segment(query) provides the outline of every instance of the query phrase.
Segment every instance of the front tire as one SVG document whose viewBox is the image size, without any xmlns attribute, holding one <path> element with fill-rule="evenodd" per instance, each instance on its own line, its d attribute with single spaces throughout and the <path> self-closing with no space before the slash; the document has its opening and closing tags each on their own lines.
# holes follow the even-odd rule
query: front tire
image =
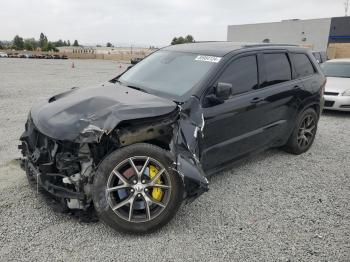
<svg viewBox="0 0 350 262">
<path fill-rule="evenodd" d="M 288 152 L 294 154 L 298 155 L 303 153 L 307 151 L 312 145 L 316 136 L 318 120 L 318 116 L 316 112 L 313 108 L 309 108 L 304 111 L 300 113 L 297 119 L 295 127 L 284 149 Z"/>
<path fill-rule="evenodd" d="M 103 222 L 116 230 L 133 233 L 144 233 L 151 232 L 163 226 L 170 221 L 177 211 L 181 204 L 183 197 L 183 184 L 181 179 L 177 173 L 171 168 L 172 164 L 165 150 L 150 144 L 140 143 L 119 149 L 113 152 L 103 160 L 98 169 L 94 180 L 92 193 L 94 205 L 98 215 Z"/>
</svg>

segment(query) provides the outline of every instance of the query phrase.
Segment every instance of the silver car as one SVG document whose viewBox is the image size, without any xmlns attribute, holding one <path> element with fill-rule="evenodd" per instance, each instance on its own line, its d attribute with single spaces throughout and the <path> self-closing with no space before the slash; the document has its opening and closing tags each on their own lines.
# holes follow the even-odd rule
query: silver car
<svg viewBox="0 0 350 262">
<path fill-rule="evenodd" d="M 327 83 L 325 89 L 324 95 L 325 103 L 324 108 L 329 110 L 350 111 L 350 59 L 334 59 L 326 62 L 321 65 L 325 75 L 327 76 Z"/>
</svg>

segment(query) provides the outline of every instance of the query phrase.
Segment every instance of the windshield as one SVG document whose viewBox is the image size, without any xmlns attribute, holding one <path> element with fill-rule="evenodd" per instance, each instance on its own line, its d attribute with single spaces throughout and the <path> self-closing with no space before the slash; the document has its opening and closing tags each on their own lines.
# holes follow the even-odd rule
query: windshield
<svg viewBox="0 0 350 262">
<path fill-rule="evenodd" d="M 208 56 L 201 56 L 197 54 L 165 51 L 158 51 L 146 58 L 126 72 L 117 80 L 127 86 L 142 89 L 147 92 L 175 99 L 182 96 L 191 91 L 191 90 L 208 72 L 212 68 L 220 61 L 220 58 Z"/>
<path fill-rule="evenodd" d="M 343 77 L 350 78 L 350 63 L 342 62 L 326 62 L 321 66 L 325 75 L 329 77 Z"/>
</svg>

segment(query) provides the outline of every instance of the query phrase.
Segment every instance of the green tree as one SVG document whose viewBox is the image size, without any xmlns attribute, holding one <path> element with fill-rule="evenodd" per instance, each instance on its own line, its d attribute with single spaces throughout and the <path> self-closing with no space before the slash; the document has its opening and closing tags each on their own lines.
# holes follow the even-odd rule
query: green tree
<svg viewBox="0 0 350 262">
<path fill-rule="evenodd" d="M 185 40 L 181 35 L 178 39 L 178 44 L 182 44 L 185 43 Z"/>
<path fill-rule="evenodd" d="M 24 49 L 29 50 L 29 51 L 36 50 L 38 44 L 37 43 L 35 39 L 33 38 L 29 38 L 31 39 L 25 39 L 24 42 Z"/>
<path fill-rule="evenodd" d="M 78 40 L 74 40 L 73 46 L 79 46 Z"/>
<path fill-rule="evenodd" d="M 70 40 L 67 41 L 67 46 L 71 46 Z"/>
<path fill-rule="evenodd" d="M 191 43 L 195 42 L 195 41 L 192 35 L 187 35 L 185 38 L 181 36 L 179 37 L 174 37 L 171 42 L 171 46 L 172 45 L 187 43 Z"/>
<path fill-rule="evenodd" d="M 106 47 L 113 47 L 113 45 L 109 42 L 107 42 Z"/>
<path fill-rule="evenodd" d="M 47 42 L 42 49 L 42 51 L 52 51 L 57 52 L 58 50 L 52 42 Z"/>
<path fill-rule="evenodd" d="M 24 48 L 24 42 L 23 38 L 17 35 L 16 35 L 13 40 L 13 45 L 14 49 L 19 50 L 23 50 Z"/>
<path fill-rule="evenodd" d="M 0 40 L 0 49 L 4 49 L 4 45 Z"/>
<path fill-rule="evenodd" d="M 64 46 L 64 42 L 60 39 L 57 41 L 52 43 L 57 47 L 61 47 Z"/>
<path fill-rule="evenodd" d="M 192 35 L 187 35 L 185 38 L 185 42 L 188 43 L 193 43 L 194 41 L 194 39 Z"/>
<path fill-rule="evenodd" d="M 177 37 L 174 37 L 171 42 L 171 45 L 176 45 L 178 41 Z"/>
<path fill-rule="evenodd" d="M 39 39 L 39 47 L 42 48 L 48 43 L 48 40 L 46 36 L 42 33 L 41 32 Z"/>
</svg>

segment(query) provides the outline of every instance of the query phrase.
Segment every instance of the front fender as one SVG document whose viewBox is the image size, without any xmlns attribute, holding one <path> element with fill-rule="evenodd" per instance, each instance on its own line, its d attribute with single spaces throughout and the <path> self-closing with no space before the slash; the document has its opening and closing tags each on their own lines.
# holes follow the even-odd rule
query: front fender
<svg viewBox="0 0 350 262">
<path fill-rule="evenodd" d="M 186 200 L 190 202 L 197 198 L 204 192 L 208 191 L 209 187 L 208 188 L 209 182 L 205 177 L 201 167 L 197 166 L 192 159 L 183 155 L 179 154 L 177 158 L 177 171 L 183 179 L 186 195 Z"/>
<path fill-rule="evenodd" d="M 196 97 L 192 97 L 188 102 L 180 107 L 180 114 L 178 122 L 175 125 L 173 138 L 171 144 L 171 151 L 174 157 L 177 171 L 182 178 L 185 186 L 186 198 L 190 202 L 208 190 L 209 181 L 206 178 L 199 159 L 198 144 L 198 136 L 203 135 L 204 121 L 202 110 L 199 101 Z"/>
</svg>

